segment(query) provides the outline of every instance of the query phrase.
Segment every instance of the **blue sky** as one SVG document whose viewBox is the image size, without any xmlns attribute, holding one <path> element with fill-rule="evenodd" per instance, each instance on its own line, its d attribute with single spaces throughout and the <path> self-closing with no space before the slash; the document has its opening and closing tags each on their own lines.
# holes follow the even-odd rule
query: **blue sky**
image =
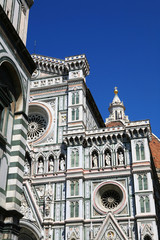
<svg viewBox="0 0 160 240">
<path fill-rule="evenodd" d="M 30 14 L 28 32 L 27 47 L 30 53 L 34 53 L 34 41 L 36 40 L 36 48 L 35 53 L 39 54 L 63 59 L 68 56 L 82 54 L 86 54 L 90 67 L 90 74 L 87 78 L 87 86 L 89 87 L 104 120 L 109 114 L 108 107 L 114 96 L 114 87 L 117 86 L 119 91 L 118 95 L 123 102 L 126 108 L 126 113 L 131 121 L 150 119 L 152 131 L 160 138 L 159 117 L 160 119 L 160 1 L 156 0 L 102 0 L 96 1 L 92 0 L 80 0 L 82 1 L 64 0 L 59 1 L 51 0 L 39 1 L 35 0 L 35 2 L 31 9 Z"/>
</svg>

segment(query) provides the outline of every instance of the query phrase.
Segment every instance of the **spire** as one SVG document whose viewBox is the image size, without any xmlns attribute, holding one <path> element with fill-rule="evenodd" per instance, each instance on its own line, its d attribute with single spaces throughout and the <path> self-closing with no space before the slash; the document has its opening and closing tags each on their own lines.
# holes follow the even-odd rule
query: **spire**
<svg viewBox="0 0 160 240">
<path fill-rule="evenodd" d="M 113 99 L 112 103 L 120 103 L 121 102 L 118 96 L 118 90 L 116 86 L 114 89 L 114 91 L 115 95 Z"/>
<path fill-rule="evenodd" d="M 129 117 L 125 115 L 125 108 L 123 103 L 118 96 L 118 90 L 116 86 L 114 89 L 114 93 L 115 95 L 112 102 L 109 107 L 108 109 L 110 113 L 109 119 L 108 117 L 106 120 L 106 124 L 108 124 L 110 122 L 116 121 L 120 121 L 124 123 L 127 122 L 129 122 L 128 118 Z"/>
</svg>

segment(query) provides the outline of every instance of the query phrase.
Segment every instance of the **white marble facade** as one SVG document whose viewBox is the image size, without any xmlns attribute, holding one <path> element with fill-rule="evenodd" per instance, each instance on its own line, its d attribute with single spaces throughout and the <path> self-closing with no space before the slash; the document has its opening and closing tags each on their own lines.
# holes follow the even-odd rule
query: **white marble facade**
<svg viewBox="0 0 160 240">
<path fill-rule="evenodd" d="M 86 86 L 86 77 L 89 72 L 89 66 L 85 55 L 70 57 L 63 60 L 34 55 L 33 58 L 38 67 L 31 82 L 29 118 L 32 114 L 28 136 L 28 158 L 31 168 L 29 174 L 24 174 L 24 188 L 32 202 L 29 207 L 32 211 L 31 220 L 41 234 L 42 239 L 60 240 L 119 239 L 145 240 L 150 239 L 158 240 L 158 229 L 156 219 L 156 214 L 154 188 L 152 177 L 151 159 L 149 145 L 151 134 L 149 121 L 143 121 L 131 122 L 125 114 L 125 108 L 118 96 L 118 92 L 116 87 L 113 101 L 109 108 L 110 114 L 105 125 L 90 93 Z M 45 119 L 46 126 L 42 129 L 44 122 L 41 117 Z M 30 138 L 34 131 L 35 137 Z"/>
</svg>

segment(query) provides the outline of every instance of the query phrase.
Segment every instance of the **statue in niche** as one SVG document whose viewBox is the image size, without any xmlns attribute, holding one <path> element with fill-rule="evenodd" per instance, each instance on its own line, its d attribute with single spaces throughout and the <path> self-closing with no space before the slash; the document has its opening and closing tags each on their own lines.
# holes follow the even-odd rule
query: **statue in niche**
<svg viewBox="0 0 160 240">
<path fill-rule="evenodd" d="M 24 166 L 24 175 L 29 175 L 30 173 L 30 166 L 27 160 L 26 159 Z"/>
<path fill-rule="evenodd" d="M 64 157 L 61 157 L 60 160 L 60 170 L 64 171 L 65 169 L 65 161 Z"/>
<path fill-rule="evenodd" d="M 50 157 L 49 162 L 49 172 L 53 172 L 54 170 L 54 161 L 53 157 Z"/>
<path fill-rule="evenodd" d="M 123 165 L 124 163 L 124 156 L 122 152 L 120 152 L 119 155 L 119 165 Z"/>
<path fill-rule="evenodd" d="M 38 167 L 38 173 L 43 173 L 44 171 L 44 166 L 42 158 L 39 162 Z"/>
<path fill-rule="evenodd" d="M 93 154 L 92 161 L 93 168 L 94 167 L 98 167 L 98 158 L 96 154 Z"/>
<path fill-rule="evenodd" d="M 111 164 L 111 157 L 109 153 L 108 152 L 105 156 L 105 166 L 110 166 Z"/>
</svg>

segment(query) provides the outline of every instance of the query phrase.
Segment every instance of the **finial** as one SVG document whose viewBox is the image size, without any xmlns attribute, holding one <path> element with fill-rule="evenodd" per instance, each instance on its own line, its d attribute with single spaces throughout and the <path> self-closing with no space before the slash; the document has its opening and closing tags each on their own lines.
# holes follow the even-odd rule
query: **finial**
<svg viewBox="0 0 160 240">
<path fill-rule="evenodd" d="M 117 94 L 118 94 L 118 91 L 116 86 L 114 89 L 114 93 Z"/>
</svg>

